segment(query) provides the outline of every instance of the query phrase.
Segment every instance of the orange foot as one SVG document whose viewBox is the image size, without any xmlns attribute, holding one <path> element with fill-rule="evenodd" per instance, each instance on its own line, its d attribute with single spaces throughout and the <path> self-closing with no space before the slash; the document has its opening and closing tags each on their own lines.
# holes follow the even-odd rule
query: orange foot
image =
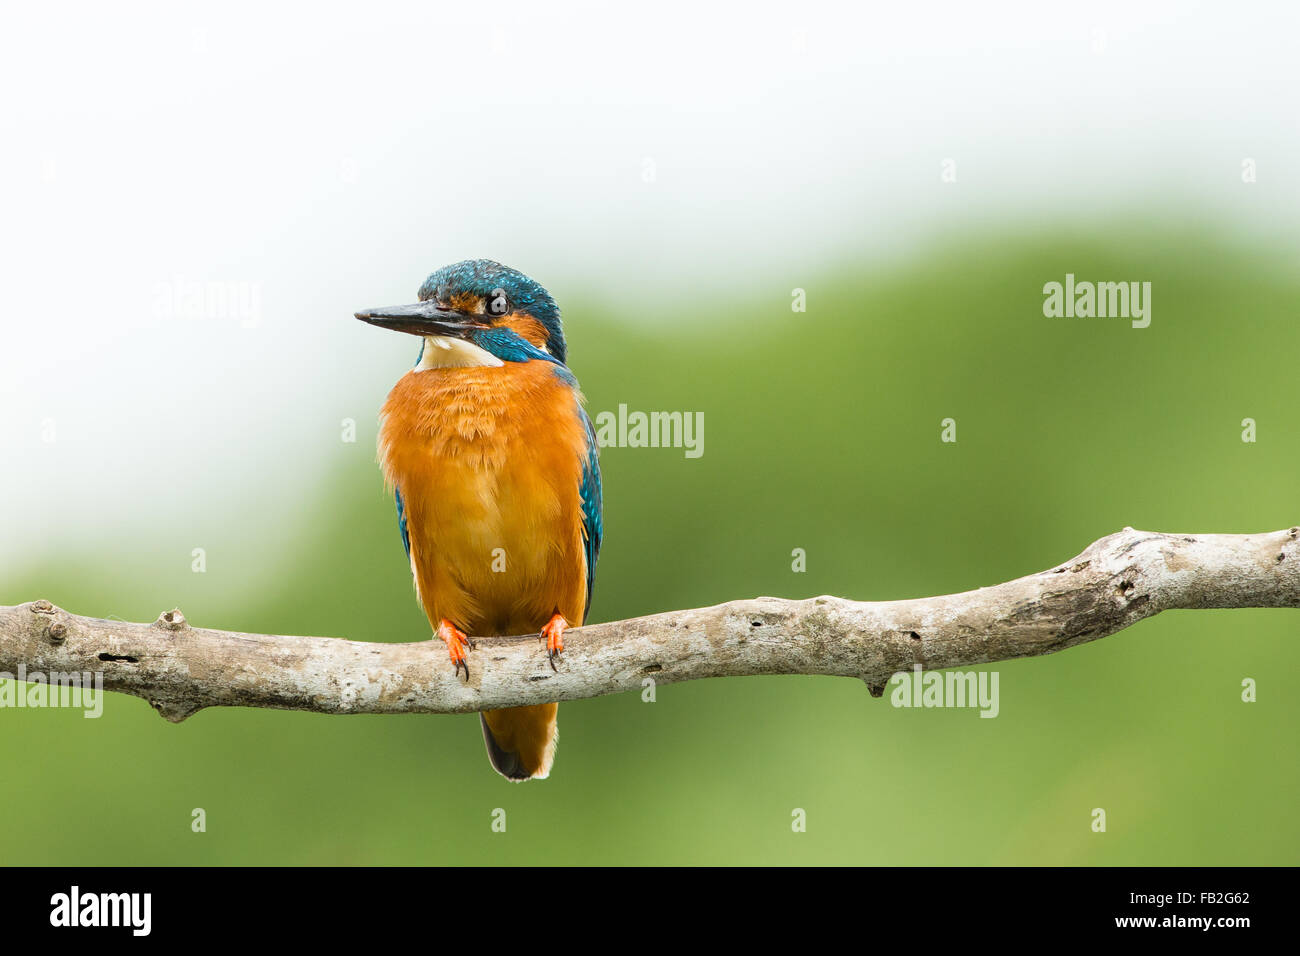
<svg viewBox="0 0 1300 956">
<path fill-rule="evenodd" d="M 454 626 L 451 622 L 444 618 L 440 620 L 436 636 L 444 641 L 448 649 L 450 658 L 455 666 L 454 674 L 459 674 L 460 670 L 464 668 L 466 680 L 469 680 L 469 670 L 465 650 L 473 645 L 466 635 Z"/>
<path fill-rule="evenodd" d="M 553 670 L 557 670 L 555 662 L 559 654 L 564 650 L 563 633 L 569 626 L 567 620 L 557 612 L 541 630 L 540 637 L 546 639 L 548 659 Z"/>
</svg>

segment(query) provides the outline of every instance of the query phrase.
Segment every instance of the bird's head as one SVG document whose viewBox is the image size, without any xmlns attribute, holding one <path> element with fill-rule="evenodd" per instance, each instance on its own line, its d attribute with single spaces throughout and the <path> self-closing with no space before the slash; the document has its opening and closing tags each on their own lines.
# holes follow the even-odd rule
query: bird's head
<svg viewBox="0 0 1300 956">
<path fill-rule="evenodd" d="M 434 271 L 421 285 L 416 304 L 371 309 L 356 313 L 356 318 L 376 326 L 422 336 L 425 340 L 421 365 L 447 351 L 446 360 L 434 364 L 499 364 L 504 361 L 525 361 L 541 352 L 563 364 L 568 359 L 559 310 L 551 295 L 536 281 L 517 271 L 492 260 L 466 260 Z M 485 352 L 499 360 L 495 363 L 471 361 L 475 352 Z"/>
</svg>

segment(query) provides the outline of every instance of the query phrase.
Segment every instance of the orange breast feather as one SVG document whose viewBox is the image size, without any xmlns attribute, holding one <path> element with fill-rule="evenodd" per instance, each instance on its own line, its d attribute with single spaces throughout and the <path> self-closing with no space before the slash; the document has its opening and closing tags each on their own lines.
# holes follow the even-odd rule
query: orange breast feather
<svg viewBox="0 0 1300 956">
<path fill-rule="evenodd" d="M 420 600 L 433 628 L 444 617 L 472 637 L 537 632 L 557 610 L 574 626 L 582 624 L 586 597 L 586 569 L 579 490 L 587 443 L 574 389 L 556 375 L 555 364 L 537 359 L 528 363 L 507 362 L 501 367 L 436 368 L 410 372 L 397 383 L 383 406 L 379 454 L 386 479 L 399 490 L 404 500 L 414 576 Z"/>
</svg>

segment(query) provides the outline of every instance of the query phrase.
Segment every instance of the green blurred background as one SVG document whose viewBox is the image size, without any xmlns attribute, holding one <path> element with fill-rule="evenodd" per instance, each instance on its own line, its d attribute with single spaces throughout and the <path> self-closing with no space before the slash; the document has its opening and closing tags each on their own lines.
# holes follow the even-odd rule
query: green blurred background
<svg viewBox="0 0 1300 956">
<path fill-rule="evenodd" d="M 774 270 L 738 289 L 685 284 L 657 303 L 574 286 L 557 292 L 589 409 L 703 411 L 704 456 L 688 460 L 678 449 L 604 449 L 606 535 L 591 619 L 601 621 L 764 594 L 894 599 L 970 589 L 1050 567 L 1124 525 L 1170 532 L 1265 532 L 1300 522 L 1300 386 L 1294 255 L 1198 221 L 1137 215 L 1093 225 L 1037 220 L 1032 230 L 980 227 L 864 268 L 849 253 L 817 272 Z M 562 705 L 558 756 L 550 780 L 514 786 L 490 772 L 474 716 L 332 716 L 211 709 L 173 727 L 138 699 L 110 695 L 99 721 L 57 709 L 0 711 L 0 860 L 6 863 L 111 864 L 809 863 L 872 864 L 1294 864 L 1300 861 L 1297 779 L 1296 612 L 1281 609 L 1167 613 L 1114 637 L 1046 658 L 1000 664 L 1001 715 L 981 720 L 974 710 L 897 710 L 852 679 L 801 677 L 729 679 L 660 687 L 654 704 L 631 693 Z M 0 604 L 45 597 L 74 612 L 144 621 L 177 604 L 201 626 L 396 641 L 428 638 L 374 458 L 375 411 L 412 356 L 360 325 L 347 333 L 357 352 L 388 351 L 306 436 L 266 418 L 247 421 L 248 433 L 274 437 L 282 454 L 330 442 L 329 457 L 287 517 L 257 490 L 275 476 L 232 469 L 221 490 L 189 504 L 208 537 L 182 532 L 169 553 L 131 545 L 131 532 L 86 543 L 51 519 L 61 549 L 0 581 Z M 1152 325 L 1134 330 L 1125 319 L 1045 319 L 1042 286 L 1070 272 L 1080 279 L 1151 281 Z M 208 546 L 208 573 L 190 572 L 189 544 Z M 357 418 L 357 442 L 338 441 L 340 418 Z M 958 442 L 940 443 L 940 420 L 956 419 Z M 1244 677 L 1259 681 L 1258 703 L 1240 701 Z M 1090 831 L 1092 808 L 1107 810 L 1107 833 Z M 207 810 L 207 832 L 190 832 L 194 807 Z M 807 572 L 791 572 L 792 549 L 806 549 Z M 790 311 L 794 287 L 806 289 L 807 312 Z M 807 811 L 807 832 L 791 832 L 792 809 Z M 1245 417 L 1258 422 L 1258 442 L 1241 441 Z M 506 833 L 490 829 L 494 808 L 507 811 Z M 670 303 L 672 323 L 644 319 Z"/>
</svg>

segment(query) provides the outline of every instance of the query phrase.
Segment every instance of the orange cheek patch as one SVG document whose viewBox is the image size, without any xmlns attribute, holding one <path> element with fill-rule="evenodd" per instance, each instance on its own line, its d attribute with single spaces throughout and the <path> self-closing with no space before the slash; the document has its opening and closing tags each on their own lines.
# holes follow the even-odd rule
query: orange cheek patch
<svg viewBox="0 0 1300 956">
<path fill-rule="evenodd" d="M 453 309 L 459 310 L 469 313 L 476 313 L 480 310 L 481 301 L 479 297 L 471 293 L 460 293 L 452 296 L 449 303 Z"/>
<path fill-rule="evenodd" d="M 548 336 L 544 326 L 537 320 L 527 315 L 511 314 L 494 323 L 496 327 L 510 329 L 533 345 L 543 349 L 547 346 Z"/>
</svg>

